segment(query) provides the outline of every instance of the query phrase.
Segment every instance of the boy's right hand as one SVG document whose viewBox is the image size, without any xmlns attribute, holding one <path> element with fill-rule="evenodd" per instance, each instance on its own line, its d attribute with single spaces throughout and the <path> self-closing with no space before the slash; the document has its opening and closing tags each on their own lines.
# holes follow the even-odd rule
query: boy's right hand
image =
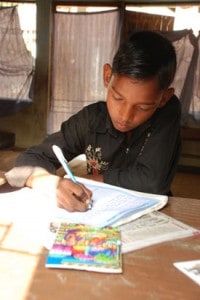
<svg viewBox="0 0 200 300">
<path fill-rule="evenodd" d="M 37 190 L 43 193 L 50 195 L 54 194 L 57 202 L 58 206 L 67 210 L 71 212 L 76 211 L 80 211 L 85 212 L 88 208 L 88 203 L 91 203 L 92 192 L 88 189 L 82 184 L 78 184 L 69 179 L 60 177 L 56 175 L 52 175 L 45 170 L 41 169 L 33 173 L 26 182 L 26 186 Z"/>
<path fill-rule="evenodd" d="M 66 178 L 60 178 L 59 182 L 58 183 L 56 195 L 57 201 L 58 206 L 72 212 L 75 211 L 84 211 L 88 210 L 88 204 L 91 203 L 92 192 L 83 185 L 83 184 L 79 183 L 75 183 L 71 180 Z"/>
</svg>

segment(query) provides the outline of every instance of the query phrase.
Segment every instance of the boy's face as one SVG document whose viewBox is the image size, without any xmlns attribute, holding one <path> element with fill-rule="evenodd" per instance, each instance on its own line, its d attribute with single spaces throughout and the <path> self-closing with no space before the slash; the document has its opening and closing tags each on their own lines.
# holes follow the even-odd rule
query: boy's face
<svg viewBox="0 0 200 300">
<path fill-rule="evenodd" d="M 128 132 L 142 124 L 146 121 L 153 115 L 157 108 L 164 106 L 171 97 L 174 91 L 173 89 L 169 89 L 166 91 L 160 91 L 157 80 L 153 79 L 145 81 L 140 81 L 130 78 L 113 74 L 110 65 L 106 64 L 104 67 L 104 84 L 107 89 L 107 105 L 108 111 L 112 121 L 114 127 L 121 132 Z"/>
</svg>

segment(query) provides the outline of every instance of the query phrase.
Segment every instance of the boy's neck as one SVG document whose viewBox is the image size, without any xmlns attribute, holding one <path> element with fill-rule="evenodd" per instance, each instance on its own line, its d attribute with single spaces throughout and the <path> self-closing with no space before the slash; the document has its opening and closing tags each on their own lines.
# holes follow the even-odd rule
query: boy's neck
<svg viewBox="0 0 200 300">
<path fill-rule="evenodd" d="M 126 137 L 126 140 L 128 143 L 132 135 L 132 131 L 132 130 L 125 133 Z"/>
</svg>

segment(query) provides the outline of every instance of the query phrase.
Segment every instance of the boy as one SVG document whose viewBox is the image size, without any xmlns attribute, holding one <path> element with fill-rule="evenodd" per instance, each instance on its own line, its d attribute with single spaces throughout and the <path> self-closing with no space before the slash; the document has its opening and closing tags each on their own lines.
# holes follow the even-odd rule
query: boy
<svg viewBox="0 0 200 300">
<path fill-rule="evenodd" d="M 171 86 L 176 70 L 176 58 L 175 51 L 170 42 L 158 33 L 146 31 L 141 31 L 133 34 L 119 49 L 114 57 L 112 67 L 108 64 L 104 64 L 104 84 L 107 89 L 106 103 L 102 101 L 86 107 L 63 123 L 59 132 L 51 135 L 41 144 L 30 148 L 20 155 L 16 161 L 16 167 L 6 174 L 8 182 L 12 185 L 21 187 L 26 186 L 56 193 L 58 205 L 70 211 L 86 211 L 88 201 L 91 197 L 91 192 L 83 185 L 74 183 L 68 179 L 61 178 L 54 174 L 60 165 L 52 150 L 52 145 L 55 144 L 61 147 L 68 162 L 76 156 L 82 153 L 86 153 L 88 177 L 126 188 L 149 193 L 168 194 L 175 172 L 180 150 L 180 122 L 181 110 L 179 101 L 174 94 L 174 90 Z"/>
</svg>

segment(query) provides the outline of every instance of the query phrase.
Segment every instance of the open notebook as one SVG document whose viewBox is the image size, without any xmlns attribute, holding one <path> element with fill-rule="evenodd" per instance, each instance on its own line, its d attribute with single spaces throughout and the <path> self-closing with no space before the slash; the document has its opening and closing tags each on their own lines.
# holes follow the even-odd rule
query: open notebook
<svg viewBox="0 0 200 300">
<path fill-rule="evenodd" d="M 65 221 L 69 223 L 83 224 L 97 227 L 116 226 L 129 222 L 147 213 L 158 210 L 165 206 L 168 200 L 168 196 L 150 194 L 138 192 L 95 181 L 78 177 L 77 180 L 81 183 L 85 184 L 93 193 L 93 205 L 92 209 L 85 212 L 69 212 L 64 209 L 57 207 L 55 195 L 49 196 L 42 194 L 38 191 L 27 188 L 25 188 L 11 192 L 5 193 L 0 193 L 0 204 L 5 205 L 5 209 L 7 206 L 8 212 L 2 215 L 8 217 L 12 215 L 17 220 L 23 212 L 23 218 L 28 219 L 29 211 L 30 209 L 31 218 L 34 217 L 36 218 L 40 215 L 42 219 L 47 219 L 53 222 L 58 222 Z M 18 209 L 20 205 L 24 208 Z M 34 214 L 34 209 L 37 212 Z"/>
<path fill-rule="evenodd" d="M 84 212 L 76 212 L 70 213 L 63 209 L 57 207 L 54 195 L 51 197 L 44 195 L 35 190 L 30 189 L 26 187 L 18 190 L 14 190 L 10 192 L 0 192 L 0 219 L 8 224 L 13 224 L 20 228 L 21 235 L 24 235 L 24 241 L 23 248 L 31 246 L 33 252 L 34 245 L 38 244 L 34 242 L 38 240 L 40 244 L 47 245 L 51 244 L 51 233 L 48 237 L 49 227 L 52 223 L 59 224 L 62 220 L 71 223 L 79 223 L 99 227 L 103 227 L 107 225 L 117 226 L 126 223 L 150 212 L 159 210 L 167 204 L 168 197 L 164 196 L 141 193 L 120 188 L 111 185 L 77 177 L 78 181 L 84 183 L 87 187 L 93 191 L 93 207 L 90 211 Z"/>
<path fill-rule="evenodd" d="M 79 223 L 94 226 L 101 227 L 114 225 L 117 226 L 126 223 L 139 217 L 145 214 L 153 211 L 158 210 L 165 206 L 168 200 L 168 196 L 150 194 L 138 192 L 126 189 L 103 183 L 78 177 L 77 178 L 78 181 L 88 187 L 93 193 L 93 205 L 92 209 L 86 212 L 74 212 L 72 213 L 60 208 L 55 208 L 54 213 L 52 217 L 55 221 L 65 221 L 73 223 Z"/>
</svg>

